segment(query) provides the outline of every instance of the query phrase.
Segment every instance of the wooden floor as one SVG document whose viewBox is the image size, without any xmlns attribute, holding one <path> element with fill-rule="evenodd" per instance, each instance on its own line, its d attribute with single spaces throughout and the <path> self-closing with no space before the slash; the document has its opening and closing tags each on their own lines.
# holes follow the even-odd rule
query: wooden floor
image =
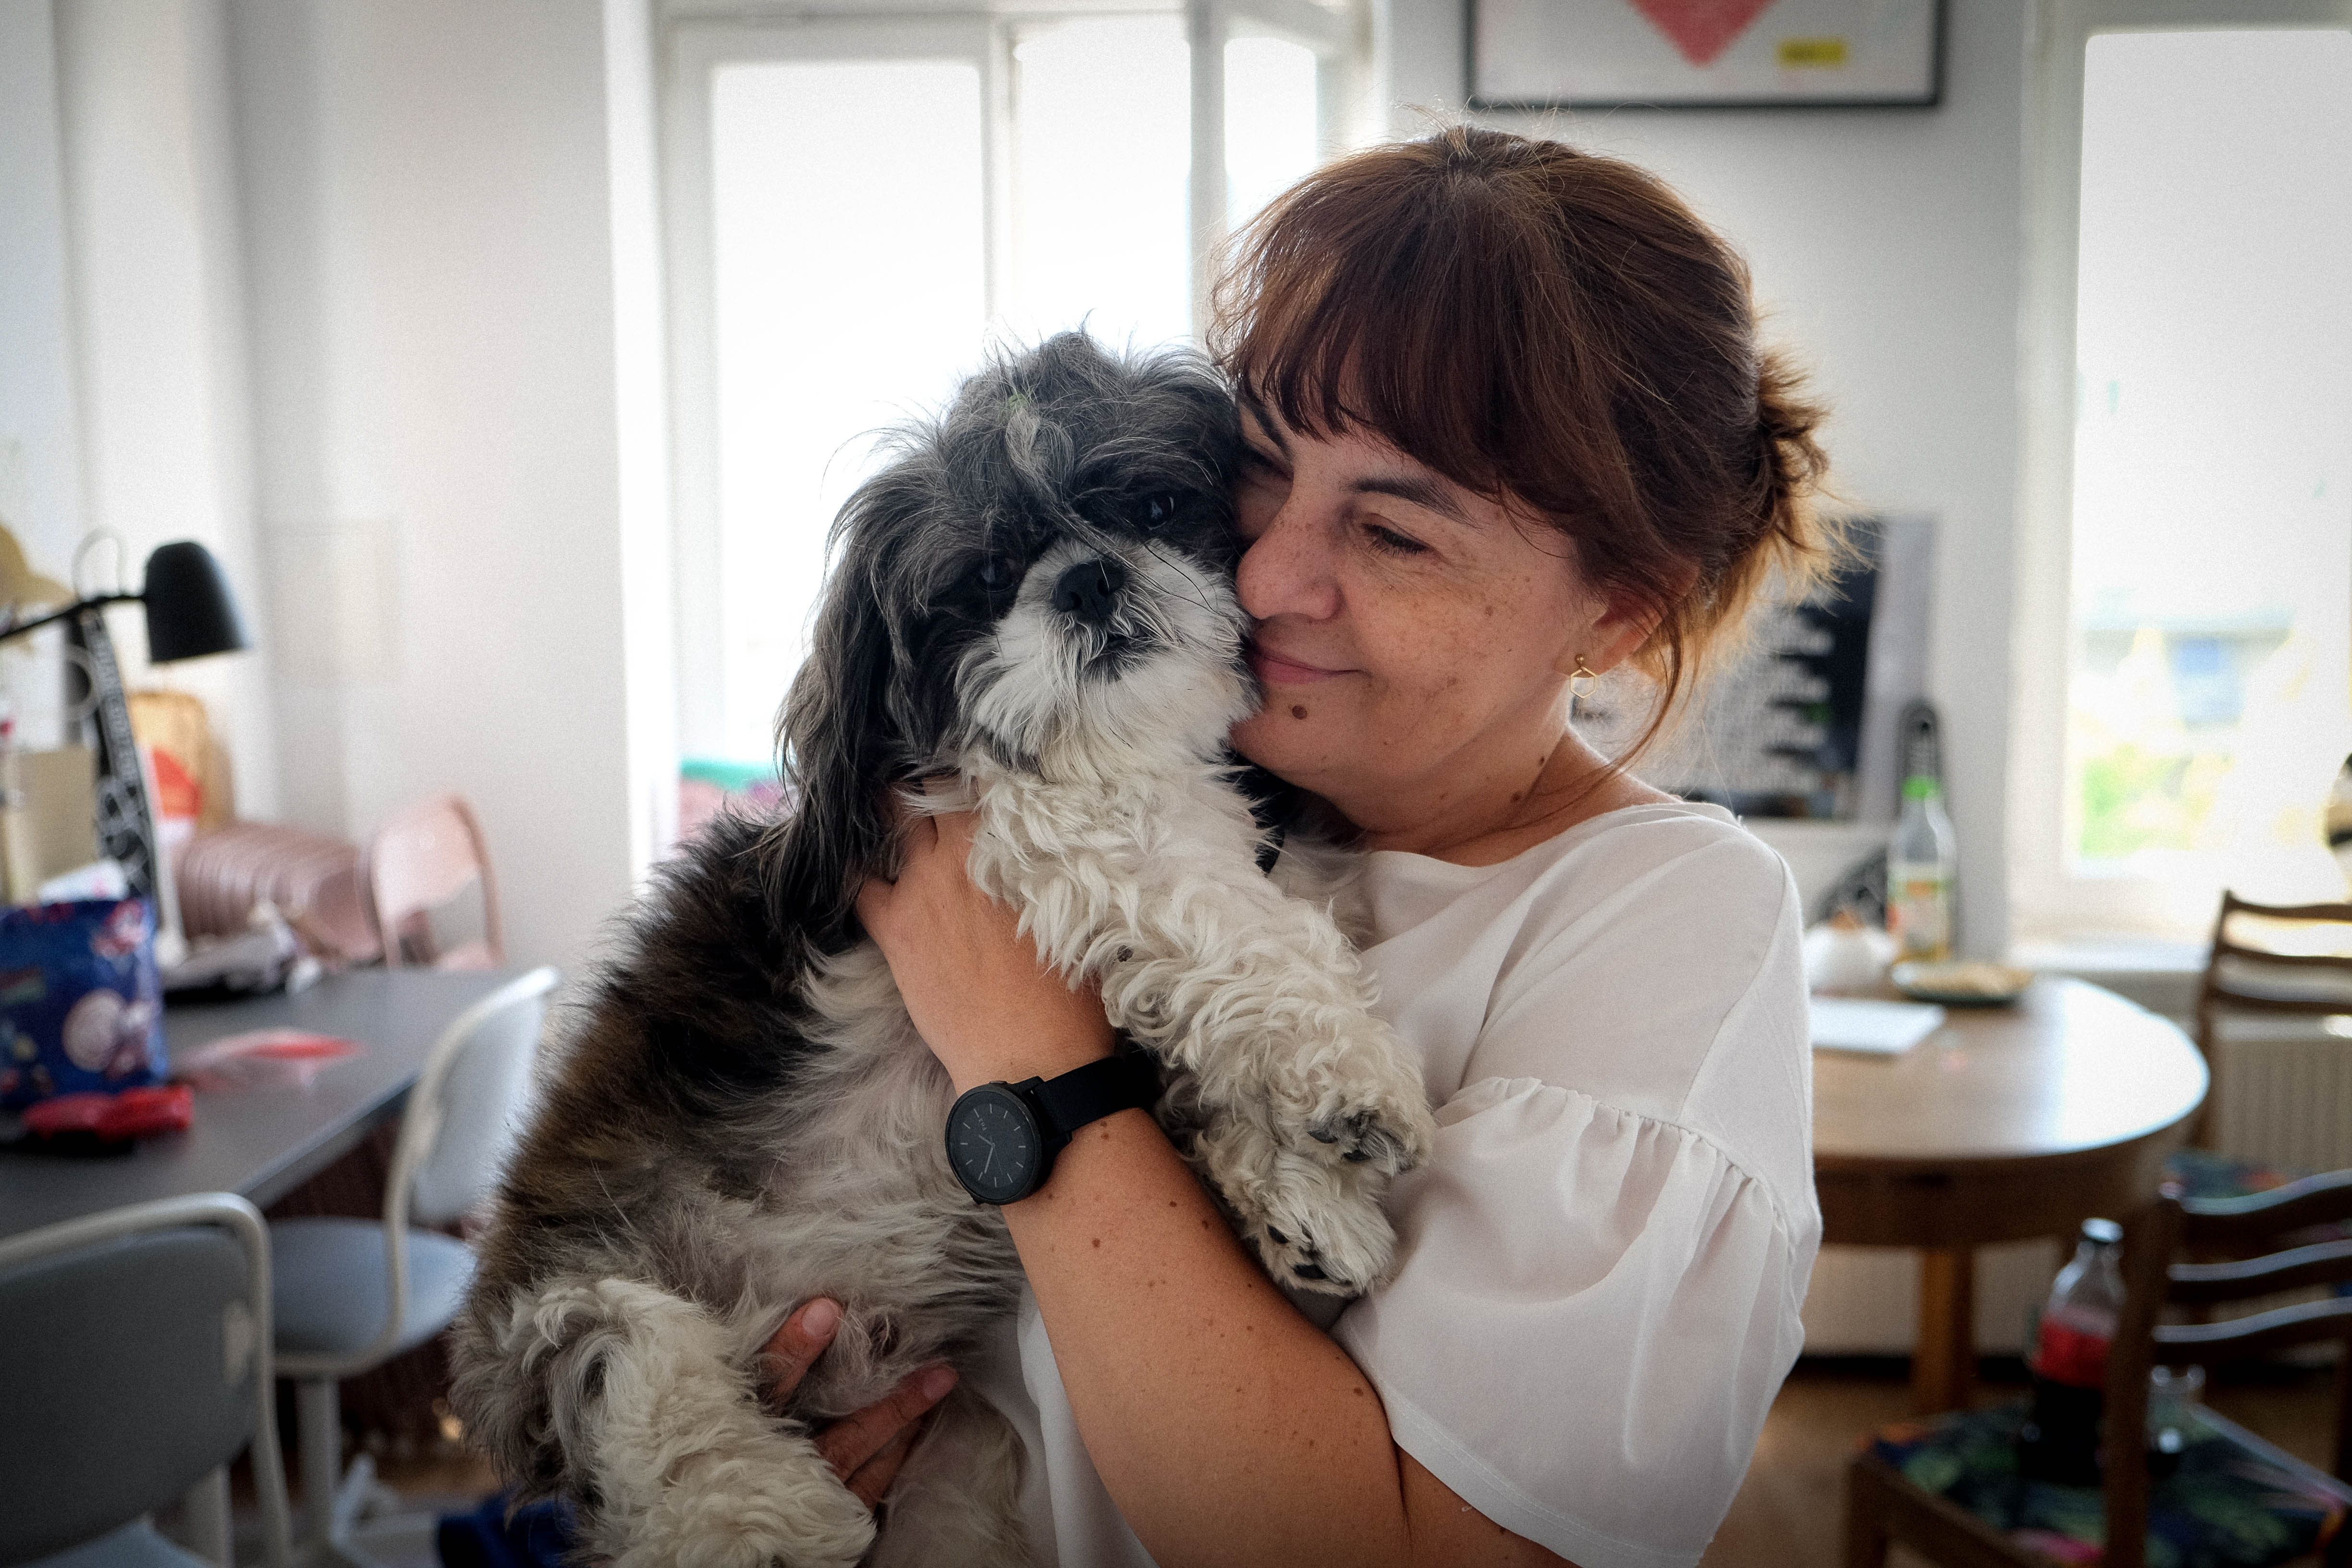
<svg viewBox="0 0 2352 1568">
<path fill-rule="evenodd" d="M 1907 1364 L 1890 1359 L 1801 1362 L 1788 1381 L 1769 1416 L 1749 1474 L 1701 1568 L 1785 1568 L 1839 1564 L 1844 1466 L 1861 1435 L 1908 1415 Z M 2224 1383 L 2209 1391 L 2208 1403 L 2314 1464 L 2327 1465 L 2333 1409 L 2329 1373 L 2270 1371 L 2254 1380 Z M 481 1461 L 446 1454 L 381 1463 L 383 1478 L 415 1503 L 442 1510 L 492 1489 L 492 1476 Z M 2012 1363 L 1988 1363 L 1981 1398 L 1989 1403 L 2023 1394 L 2021 1372 Z M 1892 1561 L 1901 1568 L 1919 1568 L 1918 1561 L 1899 1551 Z"/>
</svg>

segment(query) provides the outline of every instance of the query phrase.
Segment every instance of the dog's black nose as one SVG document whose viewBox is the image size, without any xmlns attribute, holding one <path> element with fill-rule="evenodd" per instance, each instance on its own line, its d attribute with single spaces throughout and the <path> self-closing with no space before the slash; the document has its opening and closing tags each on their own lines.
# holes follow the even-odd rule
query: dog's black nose
<svg viewBox="0 0 2352 1568">
<path fill-rule="evenodd" d="M 1109 620 L 1117 602 L 1117 595 L 1126 582 L 1127 573 L 1122 565 L 1112 559 L 1084 562 L 1066 569 L 1056 583 L 1052 598 L 1054 607 L 1099 625 Z"/>
</svg>

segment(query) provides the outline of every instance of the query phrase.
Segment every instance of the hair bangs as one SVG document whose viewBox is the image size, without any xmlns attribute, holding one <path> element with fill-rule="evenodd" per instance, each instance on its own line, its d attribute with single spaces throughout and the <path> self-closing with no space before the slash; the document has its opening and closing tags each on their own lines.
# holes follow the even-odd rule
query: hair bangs
<svg viewBox="0 0 2352 1568">
<path fill-rule="evenodd" d="M 1543 237 L 1513 222 L 1475 179 L 1429 181 L 1395 178 L 1389 148 L 1347 160 L 1274 205 L 1238 237 L 1235 259 L 1220 286 L 1220 354 L 1244 399 L 1300 430 L 1324 437 L 1362 428 L 1472 491 L 1497 500 L 1522 488 L 1514 458 L 1528 450 L 1520 428 L 1532 405 L 1547 403 L 1540 379 L 1527 376 L 1527 326 L 1546 307 L 1527 285 L 1550 269 L 1538 255 Z"/>
</svg>

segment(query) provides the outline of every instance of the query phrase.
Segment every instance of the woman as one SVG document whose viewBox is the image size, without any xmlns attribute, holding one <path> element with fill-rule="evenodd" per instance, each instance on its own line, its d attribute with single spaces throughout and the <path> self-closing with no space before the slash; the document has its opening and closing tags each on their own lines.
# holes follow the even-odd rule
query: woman
<svg viewBox="0 0 2352 1568">
<path fill-rule="evenodd" d="M 1682 692 L 1770 572 L 1802 581 L 1826 554 L 1805 500 L 1822 462 L 1790 375 L 1756 348 L 1745 268 L 1662 184 L 1625 164 L 1498 132 L 1462 129 L 1355 155 L 1309 178 L 1253 227 L 1223 300 L 1219 349 L 1246 407 L 1238 584 L 1267 702 L 1234 734 L 1243 754 L 1333 805 L 1360 833 L 1378 939 L 1365 955 L 1387 1016 L 1421 1058 L 1442 1131 L 1434 1159 L 1392 1189 L 1400 1259 L 1389 1284 L 1318 1321 L 1266 1282 L 1148 1115 L 1128 1110 L 1083 1130 L 1036 1194 L 1004 1210 L 1035 1300 L 989 1390 L 1030 1438 L 1033 1533 L 1064 1564 L 1544 1563 L 1631 1568 L 1695 1563 L 1736 1492 L 1768 1405 L 1801 1342 L 1797 1318 L 1819 1233 L 1809 1163 L 1809 1068 L 1796 904 L 1785 868 L 1717 808 L 1683 805 L 1610 764 L 1569 726 L 1572 693 L 1628 660 Z M 963 874 L 968 823 L 918 820 L 900 879 L 866 888 L 858 910 L 956 1088 L 1066 1072 L 1112 1049 L 1098 1004 L 1065 987 Z M 887 1485 L 919 1414 L 951 1381 L 942 1369 L 826 1435 L 839 1468 L 870 1500 Z M 830 1303 L 811 1303 L 777 1337 L 787 1366 L 806 1365 L 830 1331 Z"/>
</svg>

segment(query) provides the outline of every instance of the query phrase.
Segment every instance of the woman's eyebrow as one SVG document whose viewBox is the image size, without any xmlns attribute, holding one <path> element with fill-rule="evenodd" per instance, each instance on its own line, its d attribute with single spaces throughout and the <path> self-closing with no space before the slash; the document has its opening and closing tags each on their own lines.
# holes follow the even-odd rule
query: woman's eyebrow
<svg viewBox="0 0 2352 1568">
<path fill-rule="evenodd" d="M 1422 507 L 1453 521 L 1468 524 L 1469 517 L 1451 490 L 1434 480 L 1418 476 L 1375 476 L 1358 479 L 1349 487 L 1353 493 L 1387 495 Z"/>
</svg>

